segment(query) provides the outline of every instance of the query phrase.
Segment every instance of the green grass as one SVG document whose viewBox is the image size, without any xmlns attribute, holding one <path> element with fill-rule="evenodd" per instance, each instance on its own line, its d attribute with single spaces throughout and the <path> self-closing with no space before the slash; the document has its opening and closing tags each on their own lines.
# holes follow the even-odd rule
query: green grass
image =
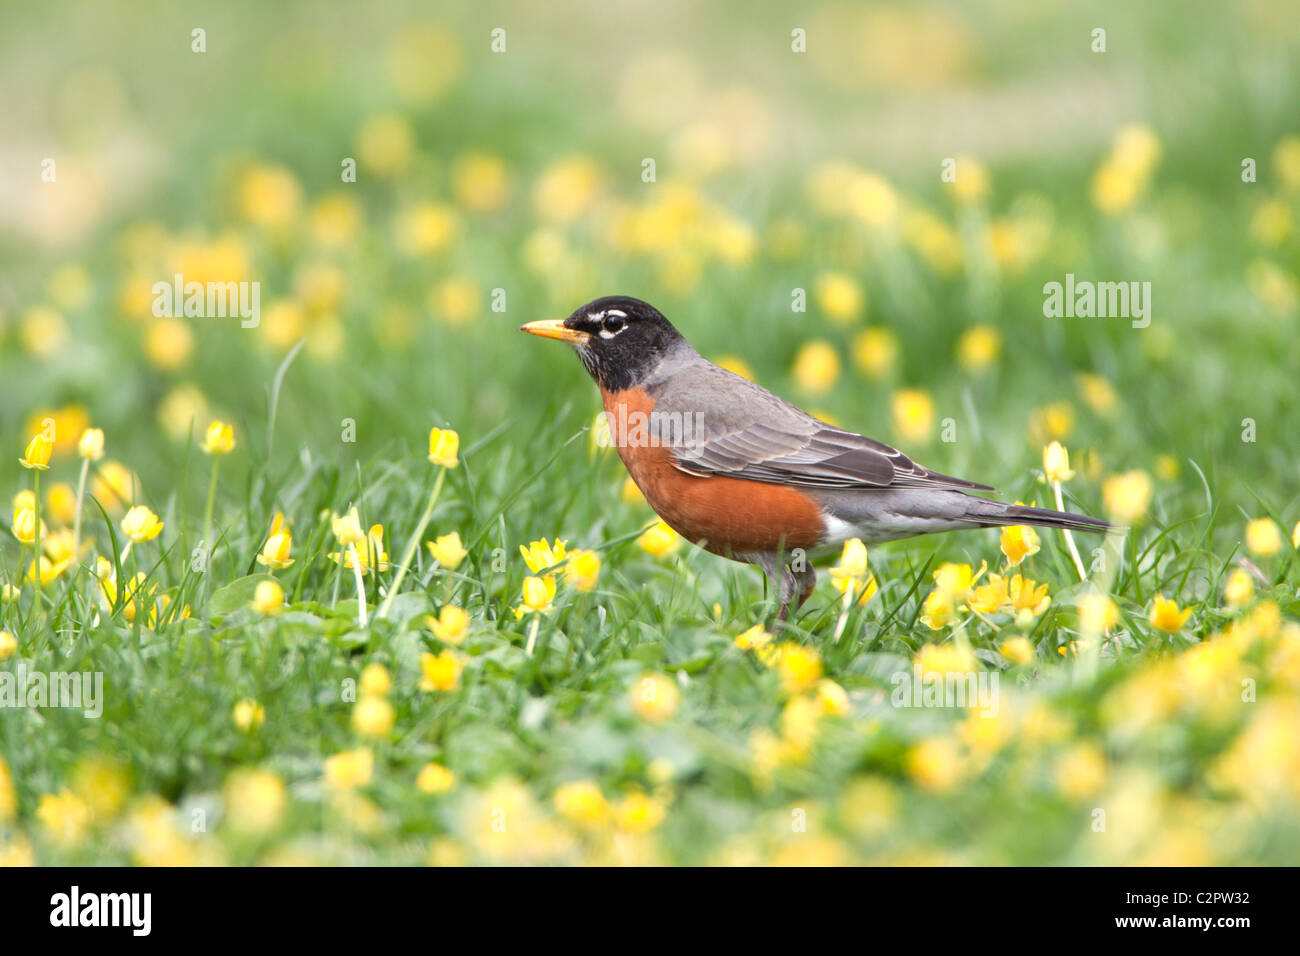
<svg viewBox="0 0 1300 956">
<path fill-rule="evenodd" d="M 786 18 L 772 10 L 667 36 L 634 20 L 597 24 L 567 5 L 543 28 L 505 7 L 444 26 L 460 62 L 445 90 L 414 97 L 386 66 L 393 38 L 413 32 L 404 6 L 382 4 L 368 21 L 306 26 L 284 11 L 238 4 L 211 25 L 207 59 L 171 47 L 194 26 L 180 12 L 122 37 L 84 107 L 12 119 L 20 149 L 61 158 L 57 184 L 22 185 L 14 209 L 35 209 L 53 235 L 34 243 L 30 216 L 0 220 L 0 255 L 13 264 L 0 301 L 0 475 L 12 496 L 32 483 L 18 463 L 35 421 L 54 411 L 60 445 L 40 488 L 78 483 L 77 433 L 87 422 L 106 430 L 108 456 L 139 476 L 136 498 L 165 522 L 159 538 L 125 548 L 120 507 L 103 494 L 84 503 L 83 535 L 93 550 L 37 592 L 23 577 L 32 549 L 0 533 L 0 579 L 20 586 L 0 616 L 17 643 L 0 672 L 101 672 L 104 712 L 0 707 L 0 859 L 11 862 L 646 862 L 1287 863 L 1300 847 L 1300 642 L 1293 448 L 1297 231 L 1260 232 L 1260 207 L 1300 215 L 1300 176 L 1286 161 L 1297 66 L 1279 53 L 1271 98 L 1206 51 L 1207 35 L 1251 53 L 1279 26 L 1200 10 L 1198 31 L 1174 13 L 1107 11 L 1113 52 L 1089 60 L 1066 13 L 1045 37 L 995 14 L 980 19 L 943 4 L 871 27 L 931 49 L 940 20 L 961 38 L 939 63 L 893 64 L 847 88 L 824 71 L 815 25 L 807 60 L 791 66 Z M 707 357 L 738 356 L 765 386 L 847 427 L 897 444 L 929 467 L 996 485 L 1004 498 L 1053 506 L 1041 473 L 1043 444 L 1060 437 L 1078 474 L 1064 487 L 1068 508 L 1104 515 L 1106 478 L 1138 469 L 1152 476 L 1151 504 L 1095 568 L 1092 538 L 1076 536 L 1092 583 L 1108 584 L 1120 616 L 1106 641 L 1083 632 L 1076 602 L 1086 592 L 1058 533 L 1015 570 L 1048 587 L 1050 606 L 1031 617 L 963 612 L 938 630 L 921 622 L 942 563 L 1005 568 L 997 532 L 952 534 L 871 549 L 877 594 L 847 615 L 826 579 L 776 643 L 804 649 L 830 684 L 799 680 L 797 652 L 741 650 L 733 639 L 772 615 L 761 574 L 688 546 L 655 557 L 637 542 L 655 515 L 623 494 L 625 473 L 615 454 L 590 447 L 598 394 L 567 350 L 517 334 L 516 327 L 612 292 L 639 295 L 660 307 Z M 456 530 L 469 553 L 455 571 L 436 567 L 422 542 L 385 619 L 374 619 L 397 568 L 364 577 L 369 624 L 362 628 L 354 576 L 336 564 L 332 517 L 357 506 L 363 527 L 381 522 L 391 565 L 405 553 L 440 471 L 425 458 L 433 426 L 460 432 L 460 465 L 447 472 L 424 540 Z M 202 318 L 162 327 L 129 291 L 199 265 L 194 248 L 226 239 L 245 261 L 214 274 L 261 281 L 262 327 Z M 1044 318 L 1042 285 L 1065 277 L 1152 282 L 1154 322 Z M 865 148 L 843 118 L 861 109 L 884 131 L 892 109 L 913 109 L 916 130 L 941 129 L 951 107 L 931 82 L 973 90 L 996 135 L 934 147 L 889 139 Z M 917 662 L 999 676 L 998 714 L 892 705 L 893 678 Z M 33 14 L 6 11 L 16 102 L 46 103 L 92 47 L 93 21 L 48 65 L 23 60 L 50 25 Z M 606 41 L 645 29 L 645 49 L 677 45 L 701 83 L 662 123 L 637 112 L 635 53 Z M 525 545 L 543 537 L 600 553 L 599 583 L 583 593 L 560 570 L 553 610 L 519 618 Z M 1161 151 L 1131 206 L 1107 215 L 1092 201 L 1091 179 L 1126 121 L 1145 121 Z M 886 178 L 899 208 L 883 225 L 809 200 L 809 178 L 841 156 Z M 363 162 L 357 184 L 338 182 L 339 157 L 363 155 L 367 119 L 397 113 L 415 138 L 410 164 L 390 177 Z M 598 171 L 598 188 L 570 221 L 547 221 L 534 200 L 544 173 L 576 154 Z M 713 173 L 692 171 L 678 133 L 692 123 L 762 144 Z M 256 560 L 277 511 L 292 527 L 294 564 L 275 572 L 286 606 L 270 615 L 251 606 L 268 570 Z M 1040 86 L 1148 105 L 1086 114 L 1072 130 L 1025 138 L 1025 123 L 1052 124 L 1056 100 L 1034 98 Z M 232 423 L 237 447 L 219 463 L 211 563 L 195 568 L 213 462 L 199 447 L 210 418 Z M 375 663 L 391 676 L 392 731 L 367 736 L 352 724 L 363 668 Z M 440 203 L 455 221 L 447 243 L 413 253 L 401 243 L 402 218 L 419 202 Z M 78 175 L 114 138 L 155 126 L 164 140 L 90 187 Z M 986 199 L 963 205 L 934 173 L 947 154 L 979 156 L 992 178 Z M 278 190 L 243 204 L 249 171 L 286 170 L 297 196 L 282 224 L 258 222 Z M 828 271 L 847 273 L 868 299 L 860 315 L 836 323 L 813 290 Z M 910 234 L 916 212 L 932 213 L 961 250 L 956 268 L 937 268 Z M 799 349 L 820 338 L 842 361 L 825 390 L 803 388 L 794 370 Z M 853 360 L 857 335 L 870 326 L 896 335 L 898 357 L 876 376 Z M 460 182 L 468 153 L 499 158 L 507 188 L 500 203 Z M 319 238 L 320 200 L 338 194 L 354 202 L 361 218 L 332 245 Z M 890 410 L 899 389 L 921 389 L 933 402 L 933 422 L 910 437 Z M 374 772 L 354 790 L 328 784 L 327 758 L 369 748 Z M 1000 333 L 1000 354 L 977 370 L 957 360 L 962 333 L 981 324 Z M 122 580 L 143 571 L 150 602 L 105 601 L 95 558 Z M 451 652 L 462 668 L 453 690 L 422 690 L 422 656 Z M 450 604 L 470 613 L 462 642 L 439 641 L 425 619 Z M 1277 553 L 1247 553 L 1246 524 L 1267 517 L 1278 524 Z M 1149 620 L 1157 594 L 1192 612 L 1170 633 Z M 76 188 L 90 221 L 77 227 L 44 206 Z M 1116 392 L 1112 409 L 1087 401 L 1078 374 L 1101 375 Z M 430 762 L 455 774 L 447 792 L 425 793 L 415 781 Z M 449 279 L 473 290 L 464 314 L 432 292 Z M 758 120 L 723 95 L 729 76 L 763 106 Z M 168 128 L 160 119 L 203 97 L 212 113 Z M 510 54 L 485 51 L 494 16 L 510 29 Z M 1233 605 L 1224 586 L 1244 569 L 1256 593 Z M 265 710 L 261 724 L 241 730 L 234 713 L 249 698 Z M 1174 76 L 1205 76 L 1190 114 Z M 1041 411 L 1064 403 L 1071 422 L 1045 430 Z M 647 674 L 671 683 L 657 687 L 657 708 L 640 697 Z M 1244 155 L 1259 159 L 1259 183 L 1239 181 Z M 658 182 L 641 182 L 641 157 L 658 158 Z M 604 798 L 573 799 L 575 781 L 591 781 Z M 570 62 L 574 48 L 590 49 L 590 75 Z M 792 289 L 808 290 L 808 311 L 791 312 Z M 306 310 L 299 329 L 277 305 Z"/>
</svg>

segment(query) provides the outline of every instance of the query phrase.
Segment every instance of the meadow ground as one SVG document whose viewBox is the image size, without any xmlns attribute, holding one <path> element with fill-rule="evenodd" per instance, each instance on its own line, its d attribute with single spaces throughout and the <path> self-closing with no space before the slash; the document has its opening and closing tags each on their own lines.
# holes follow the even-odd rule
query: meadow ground
<svg viewBox="0 0 1300 956">
<path fill-rule="evenodd" d="M 1296 22 L 1278 3 L 1037 14 L 1038 5 L 820 6 L 796 24 L 777 8 L 668 6 L 651 17 L 592 4 L 494 5 L 439 23 L 388 2 L 321 18 L 318 5 L 232 3 L 215 13 L 6 8 L 0 77 L 11 92 L 0 203 L 0 477 L 13 504 L 0 549 L 0 863 L 1290 863 L 1300 849 L 1300 507 L 1294 484 L 1300 188 Z M 658 525 L 597 430 L 598 394 L 568 350 L 517 334 L 517 326 L 616 292 L 659 306 L 702 352 L 838 424 L 895 443 L 930 467 L 996 485 L 1006 498 L 1111 517 L 1129 529 L 1109 542 L 1017 529 L 948 535 L 831 556 L 816 592 L 787 630 L 763 631 L 772 609 L 759 572 L 705 554 Z M 163 314 L 156 287 L 176 277 L 258 293 L 246 318 Z M 1053 316 L 1046 285 L 1079 281 L 1140 283 L 1122 317 Z M 26 706 L 29 678 L 80 674 L 45 689 L 83 692 L 79 707 Z M 940 684 L 985 692 L 962 705 L 921 692 Z"/>
</svg>

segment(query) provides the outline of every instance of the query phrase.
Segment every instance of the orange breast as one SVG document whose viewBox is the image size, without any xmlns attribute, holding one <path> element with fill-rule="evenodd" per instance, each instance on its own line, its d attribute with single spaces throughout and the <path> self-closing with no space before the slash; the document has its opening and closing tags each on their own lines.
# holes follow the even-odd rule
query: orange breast
<svg viewBox="0 0 1300 956">
<path fill-rule="evenodd" d="M 699 477 L 682 472 L 673 465 L 671 448 L 650 443 L 649 415 L 653 410 L 653 401 L 643 388 L 634 388 L 616 392 L 602 392 L 614 442 L 628 472 L 653 509 L 679 534 L 715 553 L 724 554 L 813 548 L 825 534 L 821 509 L 809 495 L 796 488 L 723 476 Z"/>
</svg>

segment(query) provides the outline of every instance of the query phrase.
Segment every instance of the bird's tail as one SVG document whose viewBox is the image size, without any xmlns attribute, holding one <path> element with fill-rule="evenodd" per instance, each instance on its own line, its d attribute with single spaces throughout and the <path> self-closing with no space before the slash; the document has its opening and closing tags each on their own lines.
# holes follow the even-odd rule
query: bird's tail
<svg viewBox="0 0 1300 956">
<path fill-rule="evenodd" d="M 1106 521 L 1079 514 L 1020 505 L 1011 505 L 986 499 L 972 498 L 973 503 L 967 516 L 974 522 L 989 526 L 1024 525 L 1073 530 L 1096 533 L 1104 533 L 1118 527 Z"/>
</svg>

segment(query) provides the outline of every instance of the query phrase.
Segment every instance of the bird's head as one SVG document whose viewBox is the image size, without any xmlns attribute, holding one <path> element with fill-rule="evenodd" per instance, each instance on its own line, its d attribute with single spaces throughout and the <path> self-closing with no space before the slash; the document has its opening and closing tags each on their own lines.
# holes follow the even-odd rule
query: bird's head
<svg viewBox="0 0 1300 956">
<path fill-rule="evenodd" d="M 530 322 L 520 327 L 521 331 L 566 342 L 574 346 L 585 368 L 605 391 L 618 391 L 641 384 L 667 354 L 685 344 L 684 338 L 658 310 L 644 301 L 626 296 L 607 296 L 595 300 L 577 309 L 565 319 Z"/>
</svg>

